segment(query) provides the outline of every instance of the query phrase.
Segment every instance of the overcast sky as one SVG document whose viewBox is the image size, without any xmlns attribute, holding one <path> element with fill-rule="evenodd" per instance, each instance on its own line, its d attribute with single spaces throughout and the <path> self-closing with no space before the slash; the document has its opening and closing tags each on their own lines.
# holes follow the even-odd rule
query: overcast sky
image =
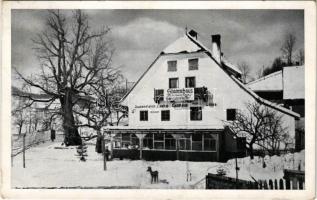
<svg viewBox="0 0 317 200">
<path fill-rule="evenodd" d="M 295 49 L 304 48 L 304 12 L 300 10 L 86 10 L 85 12 L 89 15 L 91 27 L 99 29 L 106 25 L 112 28 L 110 37 L 113 41 L 116 50 L 116 54 L 114 58 L 114 66 L 120 66 L 122 71 L 129 81 L 136 81 L 149 65 L 166 46 L 185 33 L 185 26 L 198 32 L 198 39 L 202 41 L 206 46 L 210 47 L 210 35 L 215 34 L 221 34 L 222 51 L 227 58 L 234 64 L 244 61 L 250 65 L 253 75 L 260 67 L 270 65 L 275 57 L 281 55 L 280 47 L 281 47 L 284 33 L 294 33 L 297 39 Z M 12 15 L 12 65 L 25 74 L 34 73 L 39 67 L 39 63 L 34 55 L 33 46 L 31 39 L 38 33 L 45 29 L 45 18 L 48 13 L 44 10 L 13 10 Z"/>
</svg>

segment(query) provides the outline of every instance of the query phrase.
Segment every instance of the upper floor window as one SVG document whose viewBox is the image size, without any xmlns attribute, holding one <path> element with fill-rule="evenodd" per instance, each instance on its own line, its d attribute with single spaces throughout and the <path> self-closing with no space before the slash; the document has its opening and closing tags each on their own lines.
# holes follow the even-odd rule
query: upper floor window
<svg viewBox="0 0 317 200">
<path fill-rule="evenodd" d="M 168 110 L 162 110 L 161 113 L 161 121 L 169 121 L 170 119 L 170 111 Z"/>
<path fill-rule="evenodd" d="M 188 62 L 189 70 L 198 70 L 198 58 L 194 58 L 196 59 L 189 59 Z"/>
<path fill-rule="evenodd" d="M 227 109 L 227 120 L 230 121 L 236 120 L 236 109 Z"/>
<path fill-rule="evenodd" d="M 190 120 L 194 121 L 201 120 L 202 120 L 202 108 L 200 107 L 191 107 L 190 110 Z"/>
<path fill-rule="evenodd" d="M 170 72 L 173 71 L 177 71 L 177 61 L 175 60 L 173 61 L 168 61 L 167 63 L 168 67 L 168 71 Z"/>
<path fill-rule="evenodd" d="M 188 88 L 195 88 L 196 84 L 195 77 L 186 77 L 185 80 L 185 87 Z"/>
<path fill-rule="evenodd" d="M 140 111 L 140 121 L 148 121 L 148 111 Z"/>
<path fill-rule="evenodd" d="M 169 81 L 169 88 L 178 88 L 178 78 L 170 78 Z"/>
<path fill-rule="evenodd" d="M 164 90 L 162 89 L 154 89 L 154 100 L 156 103 L 160 103 L 159 102 L 164 100 Z"/>
</svg>

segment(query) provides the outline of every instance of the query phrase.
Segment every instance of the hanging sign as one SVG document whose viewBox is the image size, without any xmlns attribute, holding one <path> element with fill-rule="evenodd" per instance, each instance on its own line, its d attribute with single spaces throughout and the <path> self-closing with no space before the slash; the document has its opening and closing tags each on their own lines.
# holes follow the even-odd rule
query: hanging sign
<svg viewBox="0 0 317 200">
<path fill-rule="evenodd" d="M 194 100 L 194 88 L 185 88 L 181 89 L 177 88 L 171 88 L 167 90 L 167 94 L 166 99 L 168 101 L 179 101 Z"/>
</svg>

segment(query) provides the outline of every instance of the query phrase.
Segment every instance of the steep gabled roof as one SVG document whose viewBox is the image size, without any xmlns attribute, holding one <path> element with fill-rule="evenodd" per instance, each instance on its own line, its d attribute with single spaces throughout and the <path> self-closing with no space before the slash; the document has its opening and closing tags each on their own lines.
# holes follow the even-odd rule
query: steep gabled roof
<svg viewBox="0 0 317 200">
<path fill-rule="evenodd" d="M 185 52 L 189 53 L 203 51 L 213 60 L 217 63 L 219 67 L 224 70 L 227 75 L 244 90 L 252 96 L 256 101 L 272 108 L 280 111 L 284 113 L 292 116 L 298 118 L 300 117 L 300 115 L 292 111 L 277 105 L 260 97 L 251 90 L 248 88 L 236 78 L 228 73 L 225 69 L 223 69 L 222 64 L 217 61 L 213 56 L 210 50 L 207 48 L 201 43 L 196 39 L 191 36 L 187 33 L 181 38 L 180 38 L 163 50 L 163 52 L 159 55 L 142 75 L 127 94 L 121 99 L 121 102 L 126 98 L 140 81 L 144 76 L 156 62 L 162 55 L 167 54 L 183 53 Z M 232 67 L 232 70 L 236 71 L 236 72 L 241 74 L 241 72 L 239 69 L 238 72 L 236 67 L 230 63 L 225 61 L 228 65 Z M 183 49 L 181 48 L 182 46 L 181 42 L 184 42 Z M 191 43 L 195 44 L 198 47 L 194 47 Z M 173 43 L 175 46 L 174 48 L 172 45 Z"/>
<path fill-rule="evenodd" d="M 265 91 L 283 91 L 283 99 L 304 99 L 305 97 L 305 73 L 304 66 L 286 66 L 281 70 L 273 73 L 251 82 L 247 84 L 248 88 L 249 88 L 254 91 L 258 92 Z"/>
<path fill-rule="evenodd" d="M 237 73 L 241 75 L 243 73 L 237 68 L 239 67 L 237 67 L 233 64 L 230 62 L 223 56 L 221 60 L 223 65 L 224 65 Z"/>
<path fill-rule="evenodd" d="M 248 83 L 247 86 L 254 91 L 281 91 L 283 90 L 282 75 L 282 70 L 275 72 L 266 76 L 262 77 L 261 78 L 254 81 Z"/>
<path fill-rule="evenodd" d="M 128 94 L 124 95 L 120 102 L 123 102 L 125 99 L 131 92 L 144 76 L 162 55 L 171 54 L 185 53 L 206 52 L 206 54 L 216 62 L 220 67 L 222 66 L 213 56 L 210 50 L 195 38 L 190 35 L 190 34 L 186 33 L 184 36 L 178 39 L 166 47 L 161 53 L 151 64 L 141 76 L 127 93 Z M 230 68 L 237 73 L 241 74 L 241 71 L 239 70 L 230 63 L 230 66 L 228 63 L 230 62 L 226 61 L 224 62 L 229 65 L 228 67 Z"/>
<path fill-rule="evenodd" d="M 246 87 L 246 86 L 233 76 L 230 76 L 239 86 L 247 92 L 258 102 L 270 107 L 279 111 L 285 114 L 286 114 L 290 115 L 298 119 L 300 116 L 299 114 L 292 111 L 288 109 L 278 105 L 270 101 L 264 99 L 260 97 L 254 92 L 250 89 Z"/>
</svg>

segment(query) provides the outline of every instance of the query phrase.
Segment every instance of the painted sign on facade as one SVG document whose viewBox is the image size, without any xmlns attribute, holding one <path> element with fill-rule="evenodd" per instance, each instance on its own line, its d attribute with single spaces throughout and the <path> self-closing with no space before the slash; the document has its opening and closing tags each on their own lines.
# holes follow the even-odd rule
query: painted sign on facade
<svg viewBox="0 0 317 200">
<path fill-rule="evenodd" d="M 175 88 L 171 88 L 167 90 L 167 94 L 166 99 L 168 101 L 183 101 L 194 100 L 194 88 L 181 88 L 183 89 Z"/>
</svg>

